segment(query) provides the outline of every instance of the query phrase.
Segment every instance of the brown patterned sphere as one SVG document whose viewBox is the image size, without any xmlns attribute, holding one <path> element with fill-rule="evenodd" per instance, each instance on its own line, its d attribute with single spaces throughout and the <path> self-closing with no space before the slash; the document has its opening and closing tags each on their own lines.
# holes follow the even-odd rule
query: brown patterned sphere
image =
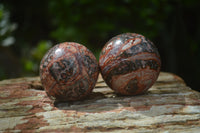
<svg viewBox="0 0 200 133">
<path fill-rule="evenodd" d="M 72 42 L 67 42 L 56 45 L 47 52 L 41 61 L 40 68 L 40 76 L 43 87 L 44 87 L 47 94 L 51 99 L 54 99 L 60 101 L 72 101 L 79 100 L 89 95 L 94 87 L 96 83 L 98 76 L 99 72 L 98 71 L 98 64 L 96 59 L 92 52 L 90 51 L 84 46 L 80 44 Z"/>
<path fill-rule="evenodd" d="M 108 41 L 102 50 L 100 55 L 99 64 L 102 76 L 109 87 L 119 94 L 126 95 L 134 95 L 141 94 L 148 90 L 154 83 L 157 79 L 160 71 L 161 63 L 160 56 L 157 49 L 152 42 L 143 36 L 139 34 L 133 33 L 125 33 L 114 37 Z"/>
</svg>

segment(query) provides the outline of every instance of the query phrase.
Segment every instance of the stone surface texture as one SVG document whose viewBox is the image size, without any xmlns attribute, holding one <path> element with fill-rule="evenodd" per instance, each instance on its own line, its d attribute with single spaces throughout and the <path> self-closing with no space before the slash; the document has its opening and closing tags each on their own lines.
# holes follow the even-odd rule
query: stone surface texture
<svg viewBox="0 0 200 133">
<path fill-rule="evenodd" d="M 116 93 L 124 95 L 136 95 L 145 93 L 155 82 L 157 79 L 160 71 L 161 63 L 160 56 L 156 47 L 152 42 L 142 35 L 134 33 L 125 33 L 116 36 L 109 40 L 105 45 L 101 52 L 99 60 L 99 64 L 101 73 L 103 78 L 109 87 L 113 89 Z"/>
<path fill-rule="evenodd" d="M 84 46 L 80 44 L 73 42 L 65 42 L 56 45 L 49 50 L 45 55 L 41 61 L 40 68 L 40 74 L 41 82 L 47 94 L 51 99 L 55 99 L 61 101 L 74 101 L 82 99 L 90 94 L 95 86 L 98 76 L 99 73 L 98 68 L 98 64 L 96 59 L 92 52 Z"/>
<path fill-rule="evenodd" d="M 49 99 L 41 85 L 39 77 L 35 77 L 12 79 L 0 81 L 0 132 L 47 132 L 103 132 L 130 133 L 134 132 L 143 133 L 174 133 L 178 132 L 185 133 L 200 133 L 200 93 L 189 88 L 180 77 L 170 73 L 161 72 L 156 82 L 145 94 L 136 96 L 118 96 L 112 90 L 108 88 L 100 75 L 94 91 L 85 100 L 74 102 L 54 102 Z"/>
</svg>

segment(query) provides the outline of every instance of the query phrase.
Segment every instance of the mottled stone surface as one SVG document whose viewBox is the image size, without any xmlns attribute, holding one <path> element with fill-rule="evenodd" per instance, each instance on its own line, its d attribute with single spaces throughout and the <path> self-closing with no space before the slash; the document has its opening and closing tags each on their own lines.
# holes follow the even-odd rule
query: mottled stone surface
<svg viewBox="0 0 200 133">
<path fill-rule="evenodd" d="M 105 81 L 109 87 L 113 89 L 116 93 L 124 95 L 136 95 L 144 93 L 154 84 L 158 76 L 160 71 L 161 63 L 160 56 L 157 49 L 153 43 L 142 35 L 134 33 L 125 33 L 116 36 L 109 40 L 105 45 L 101 52 L 99 60 L 99 64 L 102 76 Z"/>
<path fill-rule="evenodd" d="M 110 89 L 109 89 L 100 76 L 93 93 L 84 100 L 76 102 L 67 102 L 53 103 L 46 94 L 41 85 L 39 77 L 22 78 L 0 81 L 0 132 L 77 132 L 109 132 L 126 133 L 131 132 L 160 133 L 175 133 L 179 132 L 184 133 L 200 133 L 200 93 L 191 89 L 191 88 L 187 86 L 181 78 L 173 74 L 161 72 L 157 81 L 145 94 L 136 96 L 118 96 Z"/>
<path fill-rule="evenodd" d="M 53 47 L 46 53 L 41 61 L 40 68 L 40 75 L 41 81 L 44 87 L 47 94 L 50 98 L 55 99 L 61 101 L 73 101 L 82 99 L 87 96 L 91 93 L 96 83 L 98 76 L 99 73 L 98 68 L 98 64 L 96 59 L 92 52 L 84 46 L 80 44 L 72 42 L 66 42 L 55 45 L 54 47 Z"/>
</svg>

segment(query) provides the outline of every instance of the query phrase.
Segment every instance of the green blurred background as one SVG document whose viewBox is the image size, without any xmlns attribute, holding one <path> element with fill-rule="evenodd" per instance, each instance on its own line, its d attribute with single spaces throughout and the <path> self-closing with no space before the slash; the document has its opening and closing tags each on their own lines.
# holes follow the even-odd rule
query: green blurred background
<svg viewBox="0 0 200 133">
<path fill-rule="evenodd" d="M 158 47 L 162 61 L 162 71 L 167 71 L 177 74 L 183 78 L 189 86 L 196 90 L 200 90 L 199 85 L 200 67 L 200 16 L 199 14 L 200 0 L 116 0 L 34 0 L 2 0 L 0 4 L 0 80 L 24 76 L 32 76 L 39 75 L 38 71 L 39 63 L 45 52 L 55 44 L 66 41 L 73 41 L 83 44 L 89 48 L 95 55 L 98 58 L 100 50 L 109 39 L 119 34 L 126 32 L 134 32 L 142 34 L 151 40 Z"/>
</svg>

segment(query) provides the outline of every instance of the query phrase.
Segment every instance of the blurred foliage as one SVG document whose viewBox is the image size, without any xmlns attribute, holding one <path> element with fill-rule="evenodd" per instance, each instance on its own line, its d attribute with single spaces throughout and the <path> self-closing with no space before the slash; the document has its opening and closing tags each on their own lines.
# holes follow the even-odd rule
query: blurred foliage
<svg viewBox="0 0 200 133">
<path fill-rule="evenodd" d="M 6 10 L 2 4 L 0 4 L 0 45 L 6 47 L 4 46 L 9 46 L 13 44 L 15 40 L 13 36 L 12 37 L 12 32 L 16 29 L 17 25 L 14 23 L 10 23 L 9 19 L 10 15 L 8 11 Z"/>
<path fill-rule="evenodd" d="M 22 62 L 24 67 L 24 70 L 27 72 L 38 72 L 39 66 L 40 61 L 44 55 L 48 50 L 49 49 L 52 47 L 52 43 L 49 41 L 45 41 L 43 40 L 39 42 L 36 47 L 32 48 L 31 51 L 27 51 L 27 52 L 23 54 L 27 55 L 29 55 L 22 58 Z"/>
<path fill-rule="evenodd" d="M 200 37 L 200 17 L 198 10 L 200 4 L 200 0 L 142 0 L 144 1 L 138 0 L 103 0 L 99 1 L 89 0 L 61 0 L 57 1 L 53 0 L 45 0 L 41 1 L 37 0 L 31 1 L 23 0 L 19 1 L 9 0 L 3 0 L 3 1 L 0 7 L 0 24 L 6 20 L 7 29 L 6 36 L 0 38 L 1 46 L 4 39 L 14 36 L 15 44 L 8 47 L 20 62 L 21 66 L 20 68 L 21 74 L 15 76 L 34 75 L 38 75 L 38 69 L 41 58 L 49 48 L 58 43 L 66 41 L 71 41 L 80 43 L 88 47 L 95 55 L 98 60 L 99 53 L 104 44 L 111 38 L 116 35 L 126 32 L 136 32 L 144 35 L 154 42 L 158 48 L 162 59 L 162 71 L 167 71 L 175 73 L 184 78 L 189 85 L 197 89 L 200 70 L 198 67 L 200 64 Z M 6 26 L 0 27 L 0 34 Z M 6 75 L 1 70 L 0 75 Z M 16 23 L 18 28 L 13 32 L 16 27 Z M 4 66 L 0 66 L 0 71 Z M 0 76 L 0 78 L 5 78 L 5 76 Z M 8 10 L 10 13 L 10 20 L 9 17 Z M 6 78 L 10 78 L 8 75 Z"/>
<path fill-rule="evenodd" d="M 7 58 L 8 59 L 12 59 L 10 58 L 9 57 L 8 55 L 7 57 L 7 52 L 8 53 L 6 49 L 2 49 L 5 47 L 8 47 L 13 44 L 14 44 L 15 40 L 15 38 L 13 36 L 13 32 L 16 28 L 17 27 L 16 23 L 11 23 L 10 20 L 10 16 L 9 11 L 5 9 L 5 8 L 1 3 L 0 6 L 0 63 L 1 61 L 0 70 L 0 79 L 8 78 L 7 77 L 7 75 L 13 75 L 10 73 L 7 74 L 7 71 L 9 71 L 7 68 L 7 66 L 2 65 L 2 62 L 5 62 Z M 6 57 L 4 57 L 5 55 Z"/>
<path fill-rule="evenodd" d="M 55 28 L 51 33 L 52 37 L 62 42 L 62 41 L 69 40 L 78 41 L 87 45 L 92 49 L 100 48 L 104 42 L 100 40 L 106 40 L 115 35 L 124 32 L 135 32 L 142 33 L 150 38 L 157 37 L 158 33 L 164 26 L 164 22 L 172 11 L 172 7 L 168 1 L 164 0 L 140 1 L 139 0 L 133 1 L 129 0 L 113 1 L 99 1 L 99 2 L 91 0 L 78 1 L 72 0 L 62 0 L 58 2 L 53 0 L 49 2 L 49 9 L 52 16 L 52 24 Z"/>
</svg>

